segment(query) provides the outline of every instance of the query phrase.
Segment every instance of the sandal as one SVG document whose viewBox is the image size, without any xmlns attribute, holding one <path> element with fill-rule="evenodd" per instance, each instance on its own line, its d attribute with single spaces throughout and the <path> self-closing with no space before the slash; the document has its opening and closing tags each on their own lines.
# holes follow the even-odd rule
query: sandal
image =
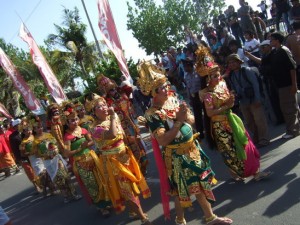
<svg viewBox="0 0 300 225">
<path fill-rule="evenodd" d="M 184 217 L 181 221 L 177 219 L 177 216 L 175 220 L 176 225 L 186 225 L 187 224 L 185 219 Z"/>
<path fill-rule="evenodd" d="M 146 218 L 141 220 L 141 224 L 144 225 L 152 225 L 152 224 L 149 219 L 147 215 L 148 214 L 143 214 L 147 217 Z"/>
<path fill-rule="evenodd" d="M 206 221 L 206 225 L 228 225 L 233 223 L 232 219 L 225 217 L 219 217 L 215 215 L 214 214 L 211 218 L 207 218 L 205 219 Z"/>
<path fill-rule="evenodd" d="M 102 215 L 104 218 L 108 218 L 110 215 L 110 211 L 106 209 L 100 209 L 100 211 Z"/>
<path fill-rule="evenodd" d="M 128 218 L 131 220 L 137 220 L 141 218 L 138 216 L 139 215 L 134 212 L 129 212 L 129 214 Z M 145 212 L 144 215 L 147 219 L 148 217 L 148 216 Z"/>
<path fill-rule="evenodd" d="M 258 173 L 254 175 L 254 179 L 256 182 L 266 178 L 270 176 L 273 172 L 269 171 L 265 172 L 258 172 Z"/>
</svg>

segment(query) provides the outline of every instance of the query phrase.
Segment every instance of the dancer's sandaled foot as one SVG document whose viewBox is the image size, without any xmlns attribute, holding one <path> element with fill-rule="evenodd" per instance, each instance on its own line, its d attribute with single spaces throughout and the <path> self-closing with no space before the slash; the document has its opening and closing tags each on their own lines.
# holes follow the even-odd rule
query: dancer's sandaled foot
<svg viewBox="0 0 300 225">
<path fill-rule="evenodd" d="M 106 209 L 100 209 L 100 211 L 102 215 L 104 218 L 108 218 L 110 215 L 110 211 Z"/>
<path fill-rule="evenodd" d="M 187 224 L 185 219 L 184 218 L 181 220 L 180 220 L 176 217 L 175 221 L 176 225 L 186 225 Z"/>
<path fill-rule="evenodd" d="M 238 176 L 236 177 L 232 177 L 232 180 L 236 182 L 244 182 L 245 180 L 246 179 Z"/>
<path fill-rule="evenodd" d="M 132 220 L 136 220 L 140 219 L 139 215 L 137 213 L 133 212 L 129 212 L 129 219 Z M 148 217 L 148 216 L 145 212 L 144 215 L 147 219 Z"/>
<path fill-rule="evenodd" d="M 269 171 L 265 171 L 267 172 L 258 172 L 258 173 L 254 175 L 254 179 L 255 181 L 259 181 L 266 178 L 270 176 L 273 172 Z"/>
<path fill-rule="evenodd" d="M 232 219 L 225 217 L 219 217 L 215 215 L 212 218 L 206 219 L 206 225 L 228 225 L 233 223 Z"/>
<path fill-rule="evenodd" d="M 153 225 L 150 221 L 147 215 L 148 214 L 143 214 L 145 215 L 145 219 L 142 219 L 141 222 L 142 225 Z"/>
</svg>

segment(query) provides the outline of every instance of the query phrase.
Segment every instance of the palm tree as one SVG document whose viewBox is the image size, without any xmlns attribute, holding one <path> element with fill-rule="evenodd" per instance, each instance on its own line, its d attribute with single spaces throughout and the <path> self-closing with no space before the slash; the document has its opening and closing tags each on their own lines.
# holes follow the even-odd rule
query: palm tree
<svg viewBox="0 0 300 225">
<path fill-rule="evenodd" d="M 56 28 L 57 34 L 49 34 L 47 40 L 45 41 L 49 49 L 54 48 L 57 46 L 69 51 L 73 53 L 76 64 L 80 67 L 82 75 L 80 76 L 84 79 L 87 79 L 90 71 L 93 71 L 94 66 L 99 59 L 99 58 L 95 52 L 92 48 L 92 46 L 88 44 L 85 34 L 86 30 L 86 25 L 81 22 L 81 18 L 79 16 L 79 11 L 75 6 L 74 10 L 71 10 L 64 8 L 63 13 L 63 21 L 61 26 L 54 24 L 55 28 Z"/>
</svg>

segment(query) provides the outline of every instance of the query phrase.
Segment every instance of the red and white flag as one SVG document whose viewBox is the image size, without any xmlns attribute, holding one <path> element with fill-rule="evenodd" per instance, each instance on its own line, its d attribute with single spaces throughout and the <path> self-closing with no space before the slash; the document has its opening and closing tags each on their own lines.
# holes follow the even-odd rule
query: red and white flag
<svg viewBox="0 0 300 225">
<path fill-rule="evenodd" d="M 45 112 L 40 102 L 35 96 L 15 66 L 8 57 L 2 49 L 1 47 L 0 50 L 0 64 L 6 73 L 12 80 L 15 88 L 20 92 L 23 97 L 25 101 L 24 101 L 28 109 L 32 111 L 34 114 L 39 115 L 44 114 Z"/>
<path fill-rule="evenodd" d="M 50 93 L 56 102 L 59 104 L 64 101 L 68 99 L 67 98 L 64 92 L 55 75 L 38 47 L 38 46 L 30 33 L 23 23 L 22 22 L 19 35 L 23 41 L 24 41 L 28 44 L 30 51 L 31 56 L 34 63 L 38 68 L 41 74 Z"/>
<path fill-rule="evenodd" d="M 5 116 L 7 118 L 13 119 L 11 118 L 13 118 L 9 113 L 5 107 L 1 102 L 0 104 L 0 113 L 2 113 L 4 117 Z"/>
<path fill-rule="evenodd" d="M 102 37 L 108 47 L 113 53 L 117 59 L 119 67 L 121 71 L 126 77 L 131 79 L 127 65 L 126 60 L 123 53 L 121 43 L 118 35 L 113 17 L 108 0 L 98 0 L 98 10 L 99 14 L 98 25 L 101 32 Z"/>
</svg>

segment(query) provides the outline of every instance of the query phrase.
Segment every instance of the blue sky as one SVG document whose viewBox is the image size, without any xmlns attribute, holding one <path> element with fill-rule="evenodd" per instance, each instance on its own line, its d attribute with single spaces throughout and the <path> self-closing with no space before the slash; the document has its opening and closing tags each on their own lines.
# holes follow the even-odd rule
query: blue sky
<svg viewBox="0 0 300 225">
<path fill-rule="evenodd" d="M 82 0 L 0 0 L 1 4 L 0 13 L 0 37 L 5 39 L 5 41 L 23 49 L 28 50 L 27 44 L 18 37 L 18 33 L 21 22 L 20 16 L 39 45 L 43 45 L 44 44 L 43 40 L 47 38 L 48 34 L 55 33 L 54 23 L 61 26 L 63 5 L 68 9 L 72 9 L 76 6 L 79 10 L 82 20 L 86 25 L 88 23 L 81 1 Z M 125 52 L 125 57 L 127 58 L 132 57 L 135 61 L 140 58 L 145 58 L 146 56 L 145 52 L 138 47 L 138 42 L 127 29 L 126 20 L 127 22 L 127 1 L 133 6 L 133 0 L 109 0 L 110 5 L 114 18 L 122 45 Z M 98 20 L 97 0 L 84 0 L 92 22 L 97 38 L 100 39 L 100 32 L 97 24 Z M 232 4 L 238 8 L 238 0 L 228 0 L 225 1 L 227 5 Z M 260 0 L 249 0 L 250 5 L 255 9 Z M 93 41 L 92 32 L 88 27 L 87 32 L 88 41 Z M 161 0 L 156 0 L 157 2 L 161 2 Z"/>
</svg>

